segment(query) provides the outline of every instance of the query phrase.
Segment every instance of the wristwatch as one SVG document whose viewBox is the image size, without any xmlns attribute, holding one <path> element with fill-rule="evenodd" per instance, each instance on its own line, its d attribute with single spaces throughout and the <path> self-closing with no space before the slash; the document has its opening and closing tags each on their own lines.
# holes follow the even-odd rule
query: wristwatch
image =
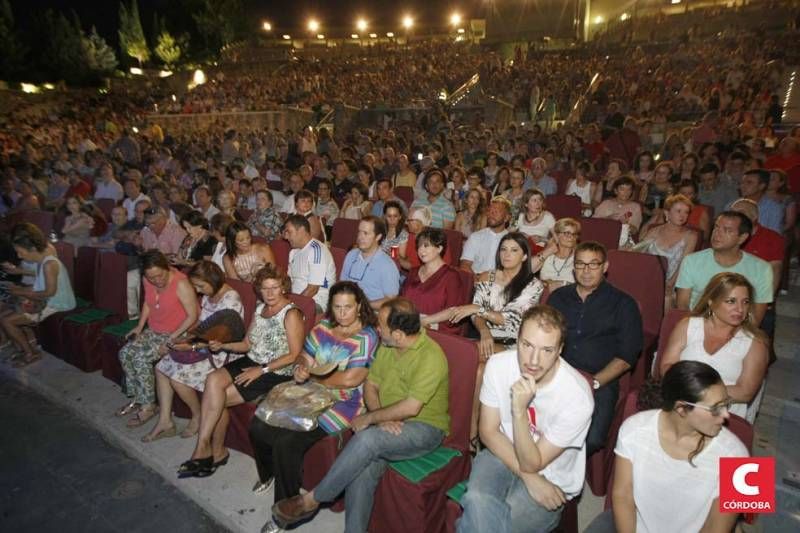
<svg viewBox="0 0 800 533">
<path fill-rule="evenodd" d="M 595 378 L 593 378 L 592 381 L 592 386 L 593 390 L 597 390 L 599 389 L 601 385 L 599 381 Z"/>
<path fill-rule="evenodd" d="M 481 317 L 482 317 L 486 314 L 487 310 L 485 306 L 483 305 L 482 304 L 479 308 L 479 309 L 477 314 Z"/>
<path fill-rule="evenodd" d="M 262 368 L 261 372 L 263 373 L 261 374 L 266 374 L 270 372 L 268 364 L 264 364 L 261 368 Z"/>
</svg>

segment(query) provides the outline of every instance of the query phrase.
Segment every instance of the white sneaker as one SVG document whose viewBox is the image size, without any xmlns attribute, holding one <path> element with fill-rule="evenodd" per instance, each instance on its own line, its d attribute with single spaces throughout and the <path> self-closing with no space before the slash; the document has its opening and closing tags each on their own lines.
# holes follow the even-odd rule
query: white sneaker
<svg viewBox="0 0 800 533">
<path fill-rule="evenodd" d="M 280 533 L 285 531 L 285 530 L 277 526 L 271 518 L 264 524 L 264 525 L 260 531 L 260 533 Z"/>
</svg>

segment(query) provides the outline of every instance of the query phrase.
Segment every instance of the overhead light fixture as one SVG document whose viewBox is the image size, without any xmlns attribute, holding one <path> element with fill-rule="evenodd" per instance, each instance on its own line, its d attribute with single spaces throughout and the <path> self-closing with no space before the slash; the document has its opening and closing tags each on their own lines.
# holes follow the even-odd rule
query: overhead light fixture
<svg viewBox="0 0 800 533">
<path fill-rule="evenodd" d="M 373 39 L 377 38 L 377 34 L 375 33 L 371 33 L 370 32 L 369 37 Z"/>
<path fill-rule="evenodd" d="M 130 69 L 130 73 L 136 75 L 143 75 L 144 73 L 142 69 L 137 67 L 131 67 Z"/>
<path fill-rule="evenodd" d="M 359 37 L 359 35 L 357 34 L 351 34 L 351 38 L 354 39 L 358 39 Z"/>
<path fill-rule="evenodd" d="M 281 37 L 285 40 L 290 40 L 291 38 L 292 37 L 288 34 L 285 34 Z"/>
<path fill-rule="evenodd" d="M 386 35 L 389 38 L 393 38 L 395 36 L 393 32 L 387 32 Z"/>
</svg>

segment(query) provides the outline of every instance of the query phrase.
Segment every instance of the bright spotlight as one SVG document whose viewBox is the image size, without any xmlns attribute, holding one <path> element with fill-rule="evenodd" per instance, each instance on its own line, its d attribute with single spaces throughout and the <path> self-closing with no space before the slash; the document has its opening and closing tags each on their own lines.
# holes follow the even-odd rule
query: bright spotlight
<svg viewBox="0 0 800 533">
<path fill-rule="evenodd" d="M 291 38 L 292 37 L 288 34 L 285 34 L 281 37 L 285 40 L 290 40 Z"/>
<path fill-rule="evenodd" d="M 462 34 L 466 33 L 465 32 L 465 29 L 463 28 L 458 28 L 457 33 Z"/>
<path fill-rule="evenodd" d="M 270 22 L 266 21 L 265 20 L 262 24 L 262 29 L 267 32 L 271 31 L 272 30 L 272 26 Z"/>
<path fill-rule="evenodd" d="M 407 15 L 403 17 L 402 22 L 403 27 L 407 30 L 411 28 L 414 23 L 414 19 L 409 15 Z"/>
<path fill-rule="evenodd" d="M 144 73 L 142 69 L 138 67 L 131 67 L 130 69 L 130 73 L 136 75 L 143 75 Z"/>
<path fill-rule="evenodd" d="M 392 32 L 387 32 L 386 35 L 388 38 L 392 38 L 396 35 Z"/>
<path fill-rule="evenodd" d="M 318 21 L 314 19 L 310 19 L 308 23 L 308 28 L 311 32 L 316 33 L 319 29 L 320 25 Z"/>
<path fill-rule="evenodd" d="M 326 37 L 325 36 L 324 34 L 317 34 L 317 39 L 322 40 Z"/>
<path fill-rule="evenodd" d="M 624 21 L 623 22 L 629 19 L 630 17 L 628 13 L 622 13 L 620 17 L 620 21 Z"/>
<path fill-rule="evenodd" d="M 367 21 L 365 19 L 361 18 L 357 20 L 356 25 L 357 29 L 361 32 L 363 32 L 367 29 L 368 25 Z"/>
<path fill-rule="evenodd" d="M 375 33 L 371 33 L 370 32 L 369 37 L 373 39 L 377 38 L 377 34 Z"/>
<path fill-rule="evenodd" d="M 462 19 L 461 15 L 458 13 L 453 13 L 450 17 L 450 22 L 453 26 L 457 26 L 461 23 Z"/>
<path fill-rule="evenodd" d="M 351 38 L 354 39 L 358 39 L 359 37 L 359 35 L 357 34 L 351 34 Z"/>
<path fill-rule="evenodd" d="M 604 18 L 601 16 L 599 15 L 594 18 L 594 23 L 596 24 L 600 24 L 604 22 Z"/>
</svg>

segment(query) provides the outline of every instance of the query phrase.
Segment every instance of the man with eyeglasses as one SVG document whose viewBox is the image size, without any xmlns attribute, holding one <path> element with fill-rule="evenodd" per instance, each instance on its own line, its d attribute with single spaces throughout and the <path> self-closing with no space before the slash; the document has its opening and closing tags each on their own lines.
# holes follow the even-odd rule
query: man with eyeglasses
<svg viewBox="0 0 800 533">
<path fill-rule="evenodd" d="M 636 301 L 629 295 L 605 281 L 604 275 L 608 269 L 607 253 L 603 244 L 587 240 L 576 247 L 574 258 L 575 283 L 555 290 L 548 299 L 548 303 L 563 313 L 567 322 L 567 335 L 563 353 L 563 358 L 574 367 L 591 375 L 591 382 L 594 393 L 594 412 L 586 441 L 587 457 L 605 446 L 619 393 L 619 378 L 634 366 L 642 348 L 643 340 L 642 318 Z"/>
<path fill-rule="evenodd" d="M 487 213 L 487 227 L 471 234 L 465 244 L 460 261 L 460 269 L 470 270 L 477 275 L 494 269 L 497 251 L 500 241 L 508 232 L 507 226 L 511 216 L 511 204 L 505 197 L 495 197 L 490 204 Z"/>
<path fill-rule="evenodd" d="M 181 245 L 186 237 L 186 231 L 170 219 L 162 207 L 152 207 L 144 211 L 145 217 L 145 226 L 141 231 L 142 245 L 145 250 L 157 249 L 168 257 L 178 253 Z"/>
<path fill-rule="evenodd" d="M 385 252 L 380 249 L 380 244 L 386 233 L 386 227 L 383 220 L 375 216 L 365 216 L 359 223 L 356 241 L 357 247 L 349 251 L 345 258 L 342 269 L 341 276 L 341 281 L 352 281 L 360 287 L 375 310 L 379 309 L 385 302 L 399 294 L 400 278 L 398 268 L 394 262 Z"/>
</svg>

